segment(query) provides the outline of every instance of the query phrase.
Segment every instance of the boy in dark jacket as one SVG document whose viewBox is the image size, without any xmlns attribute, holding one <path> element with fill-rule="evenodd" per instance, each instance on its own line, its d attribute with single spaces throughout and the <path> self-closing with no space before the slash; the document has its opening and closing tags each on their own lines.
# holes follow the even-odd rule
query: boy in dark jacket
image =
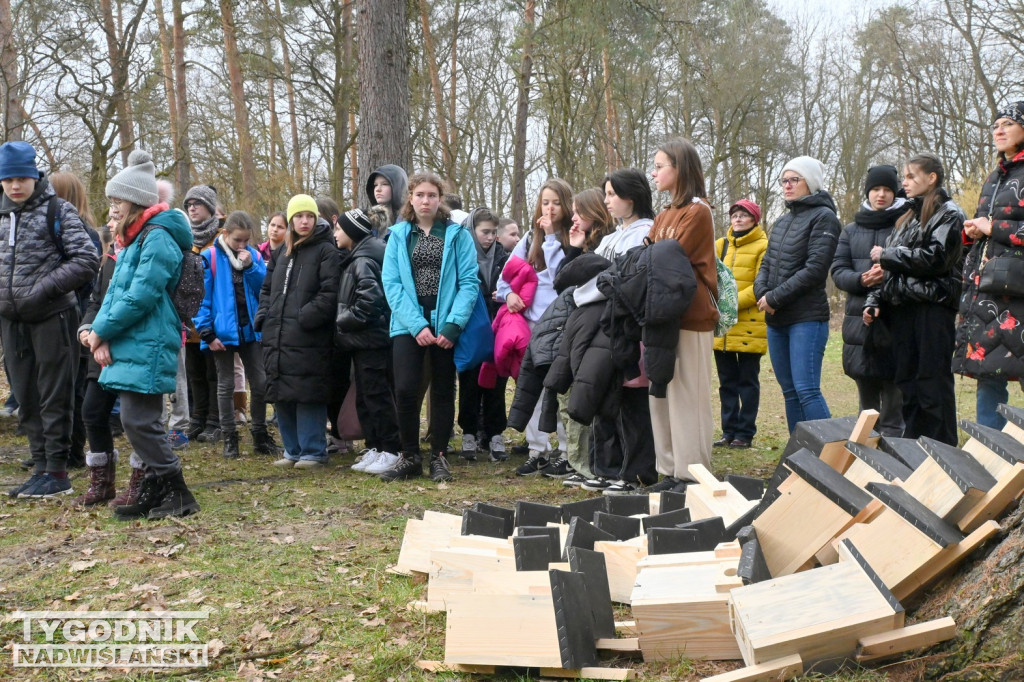
<svg viewBox="0 0 1024 682">
<path fill-rule="evenodd" d="M 74 407 L 74 383 L 80 357 L 76 337 L 80 314 L 76 290 L 92 281 L 99 266 L 99 254 L 73 205 L 57 198 L 46 177 L 35 167 L 35 149 L 27 143 L 16 141 L 0 145 L 0 183 L 4 189 L 0 202 L 0 331 L 13 394 L 20 405 L 19 417 L 28 438 L 33 461 L 33 474 L 27 482 L 9 492 L 11 497 L 51 497 L 72 493 L 66 470 L 70 449 Z M 56 202 L 53 222 L 47 218 L 51 201 Z"/>
<path fill-rule="evenodd" d="M 335 228 L 335 239 L 339 248 L 350 250 L 350 257 L 341 275 L 336 319 L 337 331 L 337 346 L 351 355 L 356 387 L 356 411 L 368 450 L 352 469 L 370 474 L 380 474 L 398 464 L 401 446 L 394 399 L 388 379 L 388 364 L 390 344 L 386 302 L 381 281 L 381 271 L 385 247 L 383 241 L 373 236 L 371 221 L 361 210 L 355 209 L 338 216 Z"/>
</svg>

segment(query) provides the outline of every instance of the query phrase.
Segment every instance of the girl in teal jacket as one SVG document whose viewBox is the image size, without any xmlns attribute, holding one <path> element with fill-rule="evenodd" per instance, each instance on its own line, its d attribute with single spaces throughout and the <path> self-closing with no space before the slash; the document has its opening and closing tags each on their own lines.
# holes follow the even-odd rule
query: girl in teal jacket
<svg viewBox="0 0 1024 682">
<path fill-rule="evenodd" d="M 199 511 L 199 506 L 184 482 L 180 461 L 169 445 L 162 420 L 163 394 L 175 391 L 178 353 L 181 343 L 182 327 L 171 297 L 181 273 L 183 252 L 192 247 L 192 234 L 184 215 L 158 202 L 154 166 L 149 154 L 138 149 L 129 156 L 127 167 L 109 181 L 105 189 L 110 202 L 110 218 L 116 222 L 115 239 L 123 246 L 102 305 L 92 325 L 87 341 L 96 361 L 102 366 L 99 382 L 104 389 L 120 393 L 122 425 L 133 448 L 148 470 L 135 503 L 115 507 L 115 516 L 121 520 L 186 515 Z"/>
<path fill-rule="evenodd" d="M 385 251 L 382 278 L 385 295 L 392 312 L 390 330 L 392 339 L 396 404 L 403 455 L 395 467 L 381 474 L 385 480 L 404 480 L 422 475 L 422 460 L 419 450 L 420 385 L 423 365 L 429 355 L 431 371 L 431 478 L 436 482 L 452 480 L 445 454 L 455 415 L 455 376 L 454 349 L 470 317 L 479 293 L 475 242 L 466 228 L 451 221 L 448 210 L 440 204 L 442 181 L 433 173 L 416 173 L 409 181 L 409 195 L 401 211 L 402 222 L 392 228 Z"/>
</svg>

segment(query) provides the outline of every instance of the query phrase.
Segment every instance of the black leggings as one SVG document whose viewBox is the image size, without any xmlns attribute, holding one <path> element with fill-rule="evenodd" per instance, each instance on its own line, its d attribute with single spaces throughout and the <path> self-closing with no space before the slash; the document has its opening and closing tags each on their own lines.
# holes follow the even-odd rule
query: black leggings
<svg viewBox="0 0 1024 682">
<path fill-rule="evenodd" d="M 90 451 L 96 453 L 112 453 L 114 449 L 114 442 L 110 424 L 110 414 L 118 397 L 117 393 L 111 392 L 102 388 L 96 379 L 89 379 L 86 388 L 82 409 L 82 419 L 84 423 Z"/>
<path fill-rule="evenodd" d="M 395 383 L 395 397 L 402 451 L 406 455 L 418 455 L 421 405 L 420 388 L 424 361 L 429 356 L 431 369 L 430 382 L 430 413 L 431 455 L 444 454 L 454 425 L 455 411 L 455 378 L 454 349 L 443 349 L 436 345 L 420 347 L 412 335 L 401 335 L 393 338 L 392 352 Z"/>
</svg>

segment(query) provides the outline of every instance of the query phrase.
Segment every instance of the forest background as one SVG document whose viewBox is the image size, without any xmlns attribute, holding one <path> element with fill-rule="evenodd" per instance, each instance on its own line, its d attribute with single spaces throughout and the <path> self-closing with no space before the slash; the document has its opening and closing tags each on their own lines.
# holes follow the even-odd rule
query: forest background
<svg viewBox="0 0 1024 682">
<path fill-rule="evenodd" d="M 566 179 L 576 190 L 598 185 L 607 170 L 630 166 L 649 170 L 653 151 L 669 135 L 692 137 L 702 154 L 719 232 L 728 226 L 724 211 L 737 198 L 749 195 L 765 207 L 769 221 L 783 209 L 775 179 L 787 159 L 805 153 L 824 161 L 828 185 L 845 221 L 857 210 L 866 169 L 877 162 L 899 164 L 915 151 L 933 150 L 945 161 L 952 193 L 971 213 L 981 181 L 994 162 L 989 127 L 1001 105 L 1024 97 L 1024 9 L 1004 0 L 922 0 L 897 3 L 773 3 L 751 0 L 0 0 L 0 138 L 25 139 L 39 148 L 43 167 L 75 172 L 86 180 L 94 206 L 103 206 L 103 186 L 136 146 L 150 150 L 179 195 L 198 182 L 215 184 L 225 207 L 246 209 L 263 218 L 297 192 L 328 195 L 345 207 L 366 202 L 362 188 L 369 171 L 384 162 L 437 171 L 450 181 L 467 206 L 486 205 L 521 221 L 531 212 L 537 186 L 550 175 Z"/>
</svg>

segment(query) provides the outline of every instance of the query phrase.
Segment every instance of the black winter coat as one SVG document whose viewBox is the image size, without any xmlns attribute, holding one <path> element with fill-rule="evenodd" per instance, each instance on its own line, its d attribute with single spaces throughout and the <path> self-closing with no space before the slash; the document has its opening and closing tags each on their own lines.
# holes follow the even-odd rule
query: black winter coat
<svg viewBox="0 0 1024 682">
<path fill-rule="evenodd" d="M 116 265 L 116 258 L 108 253 L 102 260 L 97 281 L 91 292 L 82 320 L 79 330 L 89 330 L 101 307 Z M 100 365 L 94 360 L 92 354 L 89 352 L 87 378 L 98 380 L 101 369 Z"/>
<path fill-rule="evenodd" d="M 911 199 L 908 203 L 915 215 L 901 227 L 894 230 L 888 239 L 879 262 L 886 273 L 882 286 L 868 293 L 866 307 L 893 306 L 909 303 L 934 303 L 955 309 L 961 294 L 962 250 L 962 230 L 965 217 L 959 207 L 940 189 L 943 203 L 922 227 L 920 220 L 922 198 Z"/>
<path fill-rule="evenodd" d="M 842 327 L 844 372 L 853 379 L 872 379 L 891 380 L 894 375 L 892 349 L 886 334 L 883 320 L 869 326 L 864 324 L 862 315 L 869 289 L 861 283 L 861 275 L 873 266 L 870 256 L 871 248 L 885 244 L 892 232 L 896 221 L 907 210 L 903 199 L 899 199 L 886 210 L 874 210 L 864 204 L 855 215 L 854 222 L 846 226 L 840 236 L 831 270 L 831 276 L 837 288 L 848 293 Z"/>
<path fill-rule="evenodd" d="M 340 276 L 336 317 L 336 345 L 343 350 L 358 350 L 388 348 L 390 344 L 387 312 L 388 308 L 381 281 L 381 273 L 385 244 L 381 239 L 371 236 L 361 240 L 351 252 Z"/>
<path fill-rule="evenodd" d="M 776 312 L 772 314 L 766 313 L 765 319 L 768 326 L 780 327 L 808 321 L 829 321 L 830 313 L 825 287 L 829 269 L 832 263 L 841 229 L 834 202 L 827 191 L 820 191 L 787 203 L 788 212 L 776 221 L 769 235 L 769 244 L 753 286 L 758 300 L 767 296 L 767 302 Z"/>
<path fill-rule="evenodd" d="M 997 168 L 987 179 L 981 193 L 976 217 L 991 217 L 992 227 L 991 237 L 982 239 L 973 244 L 965 260 L 963 271 L 964 290 L 959 307 L 961 319 L 957 332 L 952 371 L 974 377 L 1000 376 L 1011 379 L 1024 378 L 1024 298 L 998 296 L 978 291 L 982 256 L 987 243 L 987 258 L 999 257 L 1024 260 L 1024 151 L 1009 160 L 1002 160 Z"/>
<path fill-rule="evenodd" d="M 0 194 L 0 316 L 12 320 L 39 322 L 79 304 L 76 291 L 92 282 L 99 267 L 99 253 L 74 206 L 63 200 L 58 200 L 62 242 L 66 259 L 61 256 L 46 218 L 49 200 L 56 195 L 47 179 L 42 176 L 37 182 L 33 194 L 21 205 L 11 202 L 5 194 Z M 12 226 L 15 232 L 13 246 L 10 242 Z"/>
<path fill-rule="evenodd" d="M 680 243 L 675 240 L 663 240 L 646 246 L 635 247 L 617 258 L 614 267 L 598 276 L 597 286 L 608 300 L 603 324 L 605 332 L 609 338 L 616 366 L 623 370 L 625 379 L 632 379 L 640 354 L 638 342 L 642 340 L 644 347 L 644 369 L 650 383 L 649 394 L 655 397 L 664 397 L 667 385 L 673 378 L 679 331 L 679 320 L 689 308 L 698 289 L 698 282 L 690 261 Z"/>
<path fill-rule="evenodd" d="M 254 322 L 255 330 L 261 331 L 267 380 L 267 402 L 328 403 L 332 396 L 332 359 L 340 268 L 338 250 L 334 242 L 330 225 L 319 219 L 312 235 L 287 255 L 283 247 L 271 261 L 260 295 L 260 304 Z"/>
<path fill-rule="evenodd" d="M 544 381 L 544 387 L 562 395 L 572 388 L 566 411 L 573 420 L 585 425 L 591 424 L 596 413 L 612 419 L 616 416 L 619 393 L 617 389 L 622 385 L 623 371 L 616 369 L 609 338 L 602 328 L 601 322 L 606 305 L 604 301 L 587 304 L 576 308 L 567 320 L 562 338 L 558 356 L 550 368 Z"/>
</svg>

